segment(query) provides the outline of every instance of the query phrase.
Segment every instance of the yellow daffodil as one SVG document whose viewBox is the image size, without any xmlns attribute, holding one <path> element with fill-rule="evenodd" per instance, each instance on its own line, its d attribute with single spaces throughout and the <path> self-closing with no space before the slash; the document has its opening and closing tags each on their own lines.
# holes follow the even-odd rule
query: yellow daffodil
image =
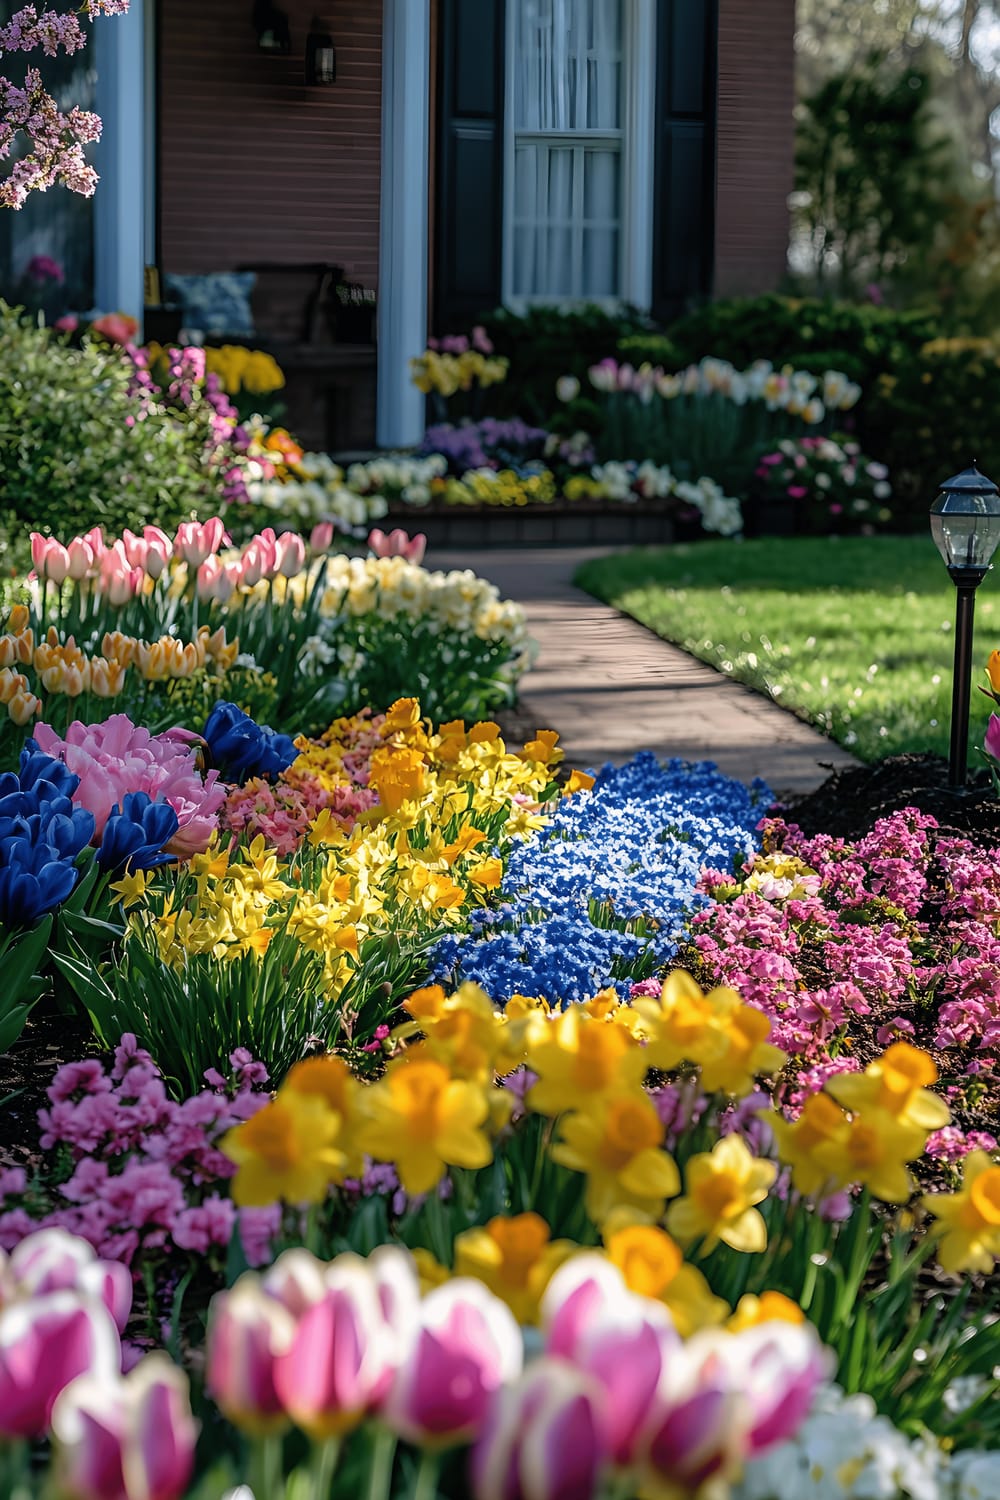
<svg viewBox="0 0 1000 1500">
<path fill-rule="evenodd" d="M 482 890 L 494 890 L 498 888 L 503 878 L 503 865 L 501 859 L 493 858 L 469 869 L 468 878 L 473 885 Z"/>
<path fill-rule="evenodd" d="M 416 1266 L 421 1294 L 425 1295 L 430 1291 L 451 1279 L 451 1273 L 448 1268 L 440 1263 L 431 1252 L 422 1247 L 413 1247 L 410 1251 Z"/>
<path fill-rule="evenodd" d="M 722 1034 L 724 1047 L 713 1056 L 708 1057 L 701 1063 L 701 1087 L 708 1093 L 721 1091 L 741 1098 L 753 1090 L 755 1077 L 777 1073 L 784 1065 L 787 1055 L 767 1040 L 771 1030 L 771 1022 L 764 1013 L 751 1006 L 738 1002 L 729 1008 L 717 1008 L 715 1024 Z"/>
<path fill-rule="evenodd" d="M 718 1325 L 727 1317 L 729 1310 L 725 1302 L 713 1294 L 703 1274 L 695 1267 L 685 1262 L 679 1246 L 665 1231 L 655 1225 L 639 1223 L 625 1224 L 611 1232 L 611 1224 L 622 1219 L 623 1215 L 617 1211 L 605 1227 L 605 1243 L 607 1256 L 620 1270 L 627 1285 L 633 1292 L 663 1302 L 668 1308 L 681 1335 L 687 1338 L 700 1329 Z"/>
<path fill-rule="evenodd" d="M 110 889 L 115 894 L 125 910 L 137 905 L 143 901 L 148 887 L 153 877 L 153 872 L 145 870 L 130 871 L 126 869 L 126 874 L 119 880 L 111 883 Z"/>
<path fill-rule="evenodd" d="M 777 1321 L 799 1324 L 805 1323 L 805 1315 L 798 1303 L 777 1291 L 765 1291 L 759 1295 L 747 1294 L 741 1298 L 727 1324 L 728 1329 L 734 1333 L 765 1323 Z"/>
<path fill-rule="evenodd" d="M 717 1009 L 717 992 L 704 993 L 688 973 L 678 970 L 669 974 L 663 985 L 659 1001 L 639 999 L 634 1004 L 649 1032 L 648 1061 L 651 1066 L 673 1071 L 685 1063 L 703 1064 L 725 1051 L 725 1039 L 715 1024 Z M 727 999 L 740 1003 L 734 991 L 726 990 Z"/>
<path fill-rule="evenodd" d="M 864 1073 L 843 1073 L 827 1081 L 826 1089 L 837 1101 L 852 1112 L 861 1112 L 874 1108 L 888 1113 L 901 1123 L 929 1131 L 939 1129 L 948 1124 L 951 1114 L 944 1101 L 928 1088 L 939 1079 L 937 1068 L 928 1054 L 903 1040 L 892 1044 L 881 1058 L 870 1064 Z"/>
<path fill-rule="evenodd" d="M 486 1226 L 473 1228 L 458 1235 L 455 1241 L 455 1275 L 476 1277 L 508 1305 L 521 1325 L 537 1324 L 539 1301 L 556 1269 L 578 1249 L 570 1240 L 551 1241 L 549 1226 L 537 1213 L 528 1212 L 508 1217 L 495 1217 Z"/>
<path fill-rule="evenodd" d="M 567 796 L 582 790 L 590 790 L 593 786 L 596 778 L 585 772 L 575 769 L 570 774 L 563 788 L 563 795 Z"/>
<path fill-rule="evenodd" d="M 986 671 L 994 694 L 1000 693 L 1000 651 L 995 650 L 990 653 L 986 666 Z"/>
<path fill-rule="evenodd" d="M 566 1115 L 560 1123 L 560 1140 L 550 1148 L 553 1161 L 587 1175 L 585 1199 L 587 1210 L 594 1222 L 601 1226 L 617 1206 L 633 1207 L 657 1217 L 662 1211 L 664 1200 L 679 1192 L 680 1178 L 675 1162 L 663 1148 L 664 1128 L 653 1104 L 641 1090 L 596 1097 L 582 1112 Z"/>
<path fill-rule="evenodd" d="M 817 1161 L 815 1155 L 816 1148 L 825 1143 L 842 1146 L 850 1130 L 850 1123 L 844 1112 L 826 1092 L 811 1096 L 806 1100 L 798 1120 L 789 1123 L 779 1112 L 770 1111 L 763 1113 L 774 1135 L 780 1160 L 791 1168 L 791 1181 L 796 1191 L 805 1196 L 816 1197 L 832 1184 L 830 1168 Z"/>
<path fill-rule="evenodd" d="M 227 1132 L 220 1142 L 220 1149 L 238 1168 L 230 1186 L 233 1199 L 238 1206 L 264 1206 L 280 1201 L 292 1204 L 319 1203 L 326 1197 L 331 1182 L 341 1180 L 346 1162 L 338 1141 L 341 1119 L 320 1097 L 287 1090 L 246 1121 Z"/>
<path fill-rule="evenodd" d="M 425 1193 L 436 1187 L 448 1165 L 479 1169 L 492 1161 L 492 1148 L 482 1128 L 489 1116 L 489 1102 L 485 1090 L 474 1083 L 453 1079 L 445 1065 L 429 1057 L 403 1058 L 389 1064 L 383 1079 L 365 1092 L 365 1119 L 356 1136 L 359 1146 L 375 1158 L 395 1165 L 401 1184 L 409 1194 Z"/>
<path fill-rule="evenodd" d="M 344 1156 L 344 1176 L 360 1177 L 364 1165 L 362 1155 L 355 1145 L 352 1134 L 361 1116 L 362 1088 L 341 1058 L 330 1054 L 307 1058 L 294 1065 L 286 1076 L 278 1097 L 283 1100 L 289 1092 L 322 1100 L 327 1108 L 339 1116 L 340 1126 L 337 1143 Z"/>
<path fill-rule="evenodd" d="M 530 1107 L 540 1114 L 555 1115 L 576 1108 L 589 1108 L 602 1094 L 640 1084 L 647 1070 L 646 1056 L 629 1030 L 616 1022 L 594 1019 L 582 1013 L 581 1008 L 571 1005 L 554 1020 L 533 1030 L 529 1036 L 528 1065 L 539 1077 L 527 1096 Z"/>
<path fill-rule="evenodd" d="M 777 1175 L 776 1164 L 754 1158 L 742 1138 L 735 1134 L 719 1139 L 712 1151 L 693 1155 L 686 1166 L 686 1193 L 669 1206 L 666 1227 L 684 1244 L 703 1237 L 706 1252 L 720 1241 L 739 1251 L 756 1252 L 766 1249 L 767 1233 L 765 1221 L 755 1205 L 765 1199 Z"/>
<path fill-rule="evenodd" d="M 924 1207 L 939 1220 L 941 1231 L 938 1259 L 943 1269 L 950 1272 L 973 1271 L 989 1274 L 993 1271 L 995 1261 L 1000 1255 L 1000 1167 L 985 1151 L 974 1151 L 965 1160 L 961 1192 L 927 1195 L 921 1200 Z"/>
<path fill-rule="evenodd" d="M 826 1170 L 835 1188 L 856 1184 L 867 1187 L 875 1197 L 892 1204 L 907 1202 L 913 1191 L 913 1183 L 905 1164 L 915 1160 L 923 1153 L 928 1132 L 918 1127 L 902 1123 L 895 1115 L 884 1110 L 872 1108 L 852 1118 L 844 1137 L 822 1142 L 814 1148 L 814 1159 L 819 1167 Z"/>
<path fill-rule="evenodd" d="M 563 759 L 564 752 L 556 746 L 559 736 L 556 731 L 542 730 L 537 732 L 535 738 L 526 742 L 522 753 L 525 759 L 548 766 L 553 766 Z"/>
</svg>

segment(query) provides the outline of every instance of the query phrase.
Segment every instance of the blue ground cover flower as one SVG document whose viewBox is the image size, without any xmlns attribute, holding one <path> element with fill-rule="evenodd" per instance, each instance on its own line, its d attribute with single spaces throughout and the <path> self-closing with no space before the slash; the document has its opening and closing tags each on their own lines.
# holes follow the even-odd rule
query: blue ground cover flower
<svg viewBox="0 0 1000 1500">
<path fill-rule="evenodd" d="M 754 830 L 772 800 L 760 781 L 749 787 L 721 775 L 712 764 L 670 761 L 661 766 L 650 752 L 643 752 L 622 767 L 605 766 L 591 790 L 563 800 L 551 824 L 513 850 L 501 894 L 502 906 L 475 914 L 472 933 L 449 935 L 434 950 L 435 977 L 446 984 L 473 979 L 499 1002 L 518 992 L 564 1003 L 581 1000 L 612 983 L 624 997 L 633 981 L 646 977 L 673 956 L 686 922 L 708 900 L 695 890 L 702 867 L 733 868 L 758 846 Z"/>
</svg>

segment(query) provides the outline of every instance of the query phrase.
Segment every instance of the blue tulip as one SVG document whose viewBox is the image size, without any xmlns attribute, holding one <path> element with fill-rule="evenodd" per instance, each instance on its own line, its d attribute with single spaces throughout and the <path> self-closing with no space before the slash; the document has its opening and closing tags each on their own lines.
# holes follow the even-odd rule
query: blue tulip
<svg viewBox="0 0 1000 1500">
<path fill-rule="evenodd" d="M 79 777 L 62 762 L 42 752 L 33 739 L 29 739 L 21 753 L 19 766 L 18 779 L 22 790 L 30 790 L 40 783 L 48 783 L 60 794 L 70 797 L 79 785 Z"/>
<path fill-rule="evenodd" d="M 175 856 L 163 852 L 165 846 L 176 834 L 179 824 L 176 812 L 166 801 L 153 801 L 146 792 L 131 792 L 124 796 L 122 806 L 113 808 L 106 824 L 97 855 L 97 863 L 103 871 L 117 872 L 127 866 L 132 871 L 148 870 L 174 861 Z"/>
<path fill-rule="evenodd" d="M 77 881 L 78 872 L 75 865 L 62 859 L 54 848 L 43 843 L 33 845 L 26 840 L 12 839 L 0 842 L 0 924 L 8 928 L 30 926 L 62 904 L 70 895 Z"/>
<path fill-rule="evenodd" d="M 297 758 L 298 752 L 290 736 L 278 733 L 267 725 L 259 725 L 234 703 L 219 701 L 214 707 L 204 727 L 203 735 L 215 763 L 225 778 L 241 782 L 252 776 L 277 777 Z"/>
</svg>

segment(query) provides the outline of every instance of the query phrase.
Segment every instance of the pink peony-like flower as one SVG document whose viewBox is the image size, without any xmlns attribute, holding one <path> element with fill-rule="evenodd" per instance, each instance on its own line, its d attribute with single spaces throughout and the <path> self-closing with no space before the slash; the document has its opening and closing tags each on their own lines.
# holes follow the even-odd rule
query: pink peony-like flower
<svg viewBox="0 0 1000 1500">
<path fill-rule="evenodd" d="M 179 828 L 166 850 L 184 860 L 206 849 L 219 824 L 218 813 L 227 792 L 214 769 L 203 777 L 197 768 L 194 748 L 181 742 L 171 730 L 158 736 L 133 723 L 126 714 L 117 714 L 98 724 L 86 725 L 74 720 L 62 740 L 49 725 L 39 724 L 34 734 L 41 751 L 63 761 L 81 780 L 72 797 L 77 806 L 90 810 L 95 819 L 95 842 L 99 840 L 113 808 L 121 805 L 126 792 L 139 791 L 168 802 L 178 815 Z"/>
</svg>

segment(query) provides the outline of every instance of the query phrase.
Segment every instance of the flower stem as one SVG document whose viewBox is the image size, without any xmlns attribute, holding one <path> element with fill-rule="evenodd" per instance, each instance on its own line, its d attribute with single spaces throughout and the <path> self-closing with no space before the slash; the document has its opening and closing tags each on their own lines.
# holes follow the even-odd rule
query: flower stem
<svg viewBox="0 0 1000 1500">
<path fill-rule="evenodd" d="M 250 1463 L 250 1485 L 256 1500 L 279 1500 L 282 1470 L 282 1439 L 280 1434 L 271 1434 L 254 1439 L 251 1446 Z"/>
<path fill-rule="evenodd" d="M 393 1464 L 398 1440 L 394 1434 L 381 1428 L 375 1430 L 367 1496 L 367 1500 L 390 1500 L 391 1495 Z"/>
<path fill-rule="evenodd" d="M 429 1451 L 424 1451 L 421 1456 L 412 1491 L 411 1500 L 436 1500 L 437 1492 L 437 1482 L 440 1465 L 440 1456 L 436 1453 Z"/>
<path fill-rule="evenodd" d="M 312 1477 L 312 1500 L 329 1500 L 332 1483 L 342 1447 L 342 1438 L 333 1437 L 315 1446 L 313 1460 L 311 1467 Z"/>
</svg>

